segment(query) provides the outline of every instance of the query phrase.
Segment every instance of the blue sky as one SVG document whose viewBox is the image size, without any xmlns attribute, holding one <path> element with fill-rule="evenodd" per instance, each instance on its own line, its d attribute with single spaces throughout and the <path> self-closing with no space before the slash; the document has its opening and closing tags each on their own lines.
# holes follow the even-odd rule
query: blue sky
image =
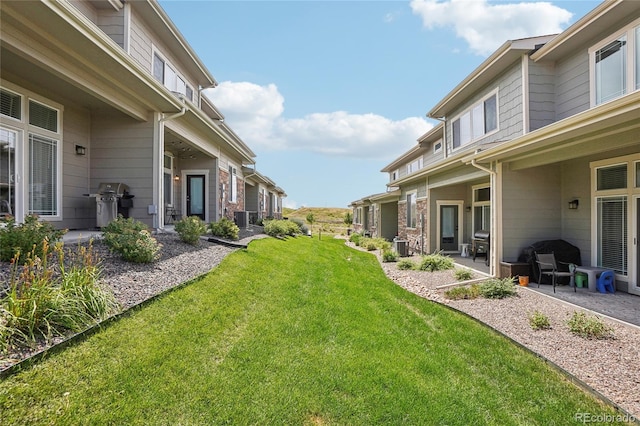
<svg viewBox="0 0 640 426">
<path fill-rule="evenodd" d="M 435 124 L 424 115 L 489 55 L 508 39 L 556 33 L 564 29 L 598 5 L 601 1 L 575 0 L 536 2 L 468 0 L 356 1 L 266 1 L 160 0 L 162 6 L 220 85 L 205 92 L 225 116 L 227 124 L 256 152 L 257 170 L 274 180 L 287 194 L 285 207 L 347 207 L 349 203 L 365 196 L 385 191 L 388 178 L 381 169 L 417 143 L 416 139 Z"/>
</svg>

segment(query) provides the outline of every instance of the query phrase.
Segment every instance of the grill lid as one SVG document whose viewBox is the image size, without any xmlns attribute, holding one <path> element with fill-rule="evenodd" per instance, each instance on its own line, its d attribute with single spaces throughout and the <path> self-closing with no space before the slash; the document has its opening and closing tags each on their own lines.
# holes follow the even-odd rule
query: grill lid
<svg viewBox="0 0 640 426">
<path fill-rule="evenodd" d="M 480 240 L 488 240 L 490 236 L 490 232 L 486 230 L 479 230 L 474 234 L 474 238 Z"/>
<path fill-rule="evenodd" d="M 99 185 L 97 193 L 103 195 L 110 194 L 114 194 L 119 197 L 122 197 L 125 192 L 129 192 L 129 186 L 123 183 L 106 183 L 104 182 Z"/>
</svg>

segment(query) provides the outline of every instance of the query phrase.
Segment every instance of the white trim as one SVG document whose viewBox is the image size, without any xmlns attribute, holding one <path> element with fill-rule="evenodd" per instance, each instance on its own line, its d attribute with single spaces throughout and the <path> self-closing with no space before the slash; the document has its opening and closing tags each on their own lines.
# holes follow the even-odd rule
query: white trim
<svg viewBox="0 0 640 426">
<path fill-rule="evenodd" d="M 406 218 L 405 229 L 409 229 L 413 230 L 418 229 L 418 219 L 417 214 L 418 216 L 417 202 L 418 198 L 417 193 L 417 189 L 414 190 L 408 191 L 407 191 L 404 198 L 405 204 L 406 214 Z M 410 195 L 415 195 L 415 200 L 416 210 L 415 214 L 416 216 L 415 220 L 416 226 L 414 227 L 409 225 L 409 210 L 411 209 L 411 205 L 407 200 Z"/>
<path fill-rule="evenodd" d="M 522 82 L 522 114 L 523 126 L 522 133 L 523 135 L 529 133 L 530 129 L 530 114 L 529 91 L 529 55 L 522 55 L 522 63 L 521 70 L 522 74 L 521 78 Z"/>
<path fill-rule="evenodd" d="M 436 200 L 436 250 L 439 251 L 441 250 L 441 216 L 440 211 L 442 206 L 458 206 L 458 233 L 457 237 L 458 247 L 463 241 L 464 219 L 463 214 L 464 200 Z M 457 249 L 453 252 L 458 252 Z"/>
<path fill-rule="evenodd" d="M 458 114 L 453 117 L 450 121 L 451 135 L 451 148 L 450 153 L 454 153 L 465 148 L 467 146 L 473 143 L 481 140 L 500 131 L 500 122 L 499 89 L 497 86 L 496 88 L 487 93 Z M 494 96 L 496 99 L 496 128 L 474 139 L 473 134 L 473 109 L 480 105 L 484 105 L 484 102 Z M 459 147 L 454 147 L 454 133 L 453 124 L 468 112 L 470 114 L 471 128 L 470 126 L 471 138 L 468 142 L 464 143 L 461 142 Z M 483 110 L 483 127 L 484 125 L 484 108 Z"/>
<path fill-rule="evenodd" d="M 629 272 L 628 291 L 633 294 L 640 295 L 640 272 L 639 268 L 640 260 L 640 229 L 638 226 L 640 219 L 640 194 L 632 195 L 631 218 L 631 224 L 629 236 L 630 258 L 630 267 L 628 267 Z"/>
</svg>

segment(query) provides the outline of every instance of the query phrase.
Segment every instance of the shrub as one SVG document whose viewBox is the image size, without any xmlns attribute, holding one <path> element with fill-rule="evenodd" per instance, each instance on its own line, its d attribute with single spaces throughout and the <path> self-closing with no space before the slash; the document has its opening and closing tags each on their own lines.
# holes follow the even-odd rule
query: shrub
<svg viewBox="0 0 640 426">
<path fill-rule="evenodd" d="M 183 218 L 175 223 L 175 230 L 183 241 L 189 244 L 194 245 L 198 244 L 200 240 L 200 236 L 206 233 L 206 225 L 197 215 Z"/>
<path fill-rule="evenodd" d="M 398 254 L 396 252 L 389 250 L 384 250 L 382 256 L 382 257 L 383 262 L 396 262 L 398 258 Z"/>
<path fill-rule="evenodd" d="M 551 327 L 550 320 L 546 315 L 541 312 L 536 310 L 531 314 L 529 316 L 529 323 L 532 329 L 537 330 L 550 329 Z"/>
<path fill-rule="evenodd" d="M 366 249 L 369 251 L 373 251 L 377 249 L 378 248 L 374 241 L 368 241 L 366 245 Z"/>
<path fill-rule="evenodd" d="M 149 263 L 159 259 L 161 246 L 156 239 L 152 237 L 146 225 L 143 223 L 132 218 L 123 218 L 120 214 L 118 218 L 112 221 L 105 227 L 103 227 L 103 239 L 106 245 L 113 251 L 119 253 L 124 260 L 137 263 Z"/>
<path fill-rule="evenodd" d="M 468 299 L 474 299 L 480 297 L 480 287 L 476 284 L 469 286 L 463 286 L 455 287 L 445 291 L 445 297 L 453 300 Z"/>
<path fill-rule="evenodd" d="M 456 269 L 454 273 L 455 278 L 459 281 L 465 281 L 470 280 L 473 276 L 473 272 L 469 269 L 466 268 L 462 269 Z"/>
<path fill-rule="evenodd" d="M 423 257 L 418 267 L 419 270 L 432 272 L 435 271 L 439 271 L 451 269 L 455 266 L 452 258 L 443 255 L 438 253 L 424 256 Z"/>
<path fill-rule="evenodd" d="M 412 261 L 408 259 L 403 259 L 399 261 L 398 261 L 397 265 L 398 269 L 403 270 L 409 270 L 416 269 L 416 264 Z"/>
<path fill-rule="evenodd" d="M 101 289 L 97 284 L 100 272 L 91 242 L 88 247 L 82 247 L 66 261 L 61 243 L 55 246 L 54 251 L 58 259 L 57 269 L 49 262 L 53 258 L 48 242 L 44 241 L 42 258 L 36 256 L 34 251 L 27 254 L 25 265 L 20 267 L 13 261 L 8 292 L 0 301 L 0 350 L 4 351 L 11 345 L 30 345 L 40 336 L 48 338 L 53 334 L 61 334 L 65 329 L 78 331 L 96 321 L 105 318 L 117 310 L 117 304 L 112 294 Z"/>
<path fill-rule="evenodd" d="M 363 237 L 361 234 L 357 233 L 352 233 L 350 236 L 349 241 L 354 243 L 357 246 L 359 246 L 360 241 Z"/>
<path fill-rule="evenodd" d="M 295 236 L 299 234 L 300 230 L 299 226 L 295 223 L 291 221 L 287 220 L 271 220 L 265 222 L 264 229 L 265 233 L 270 236 L 278 238 L 282 238 L 288 236 Z"/>
<path fill-rule="evenodd" d="M 223 216 L 218 222 L 211 222 L 209 225 L 209 230 L 214 236 L 226 239 L 233 240 L 238 240 L 239 236 L 239 227 L 231 220 Z"/>
<path fill-rule="evenodd" d="M 291 219 L 289 219 L 289 220 L 297 225 L 299 229 L 299 233 L 303 235 L 307 235 L 309 230 L 309 229 L 304 223 L 301 219 L 293 218 Z"/>
<path fill-rule="evenodd" d="M 508 277 L 509 278 L 501 278 L 503 279 L 496 278 L 490 279 L 485 281 L 479 285 L 480 291 L 483 297 L 491 299 L 500 299 L 511 296 L 515 295 L 517 292 L 517 288 L 514 286 L 512 278 Z"/>
<path fill-rule="evenodd" d="M 16 258 L 19 264 L 25 263 L 27 253 L 31 253 L 40 258 L 44 256 L 43 249 L 45 239 L 50 244 L 54 243 L 62 237 L 66 231 L 64 230 L 56 230 L 49 222 L 39 222 L 36 215 L 29 215 L 25 217 L 24 223 L 16 224 L 14 217 L 8 218 L 4 227 L 0 227 L 0 261 L 10 262 L 17 254 L 21 254 Z"/>
<path fill-rule="evenodd" d="M 604 323 L 601 319 L 595 316 L 588 316 L 583 312 L 579 312 L 575 311 L 568 322 L 569 329 L 572 333 L 585 338 L 605 339 L 613 337 L 613 328 Z"/>
</svg>

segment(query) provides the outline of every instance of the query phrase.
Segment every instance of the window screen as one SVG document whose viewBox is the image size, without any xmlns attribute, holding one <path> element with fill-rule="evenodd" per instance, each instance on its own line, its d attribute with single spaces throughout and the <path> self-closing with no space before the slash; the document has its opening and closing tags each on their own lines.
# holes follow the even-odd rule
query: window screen
<svg viewBox="0 0 640 426">
<path fill-rule="evenodd" d="M 164 61 L 156 54 L 154 54 L 153 72 L 154 78 L 155 78 L 160 82 L 164 84 Z"/>
<path fill-rule="evenodd" d="M 626 59 L 627 55 L 626 50 L 626 37 L 622 37 L 614 41 L 595 53 L 595 63 L 596 103 L 599 104 L 622 95 L 626 92 Z"/>
</svg>

